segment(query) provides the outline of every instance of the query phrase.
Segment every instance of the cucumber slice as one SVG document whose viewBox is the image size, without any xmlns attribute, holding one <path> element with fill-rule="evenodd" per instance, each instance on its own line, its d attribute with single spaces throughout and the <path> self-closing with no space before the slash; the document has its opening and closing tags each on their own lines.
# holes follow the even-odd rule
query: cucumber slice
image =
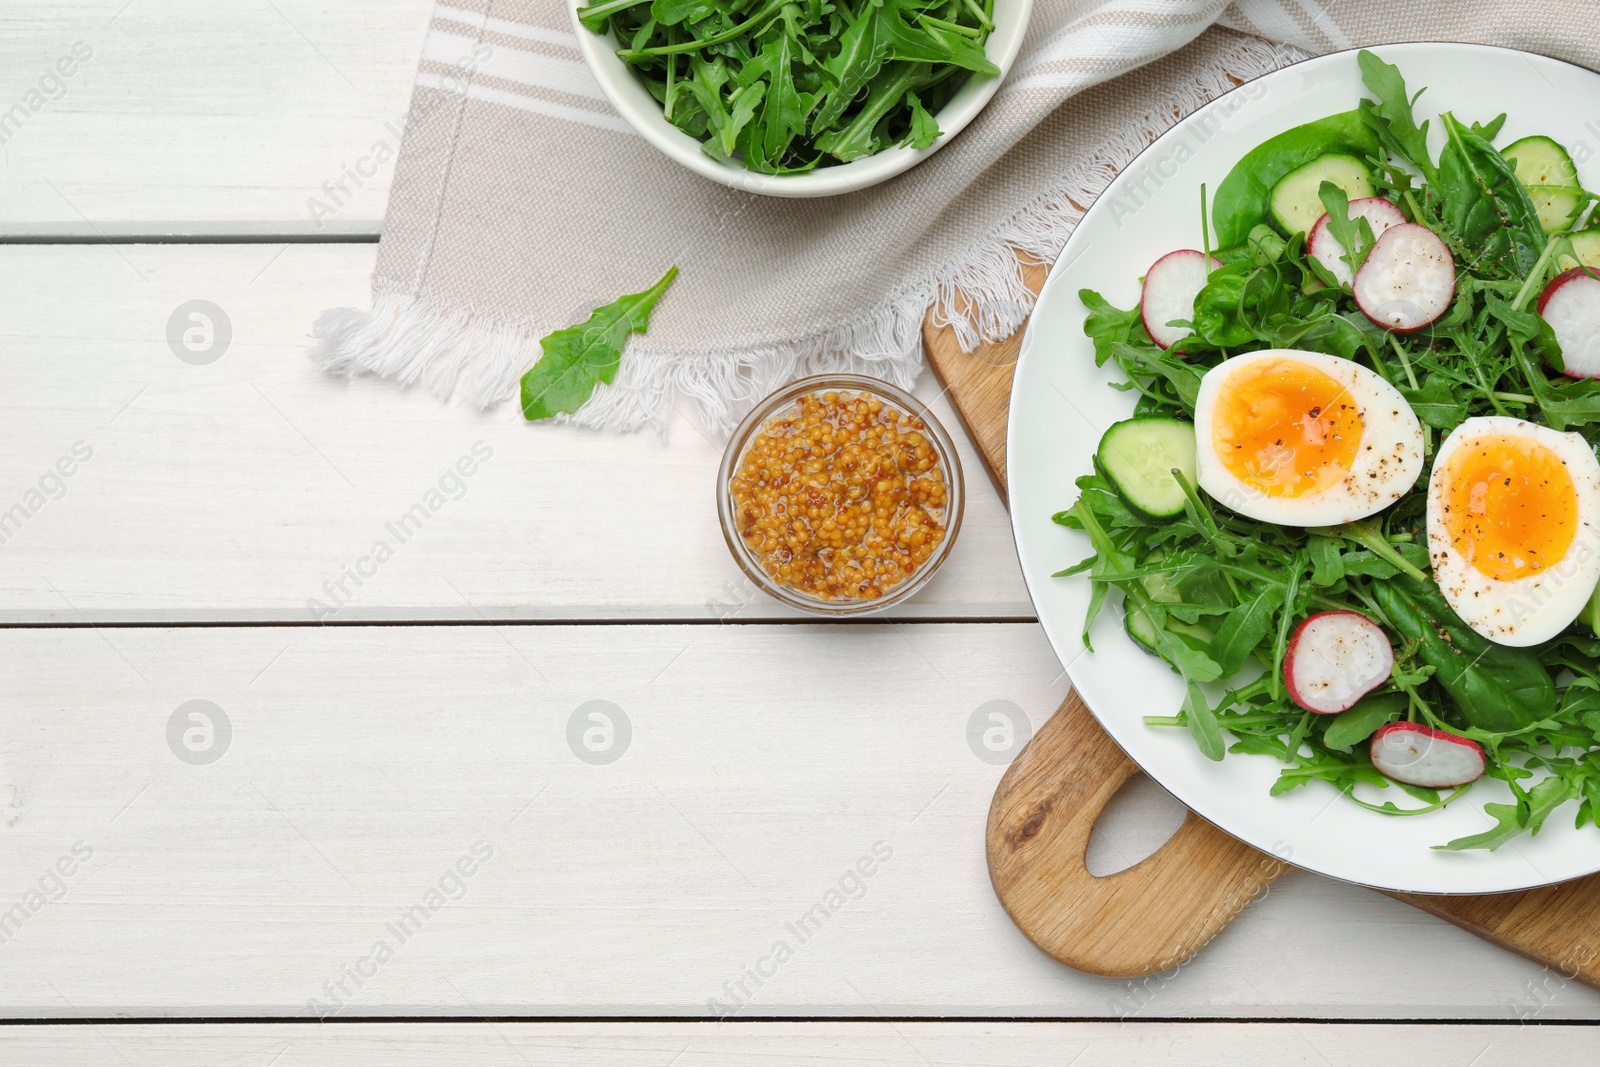
<svg viewBox="0 0 1600 1067">
<path fill-rule="evenodd" d="M 1096 454 L 1097 464 L 1118 495 L 1133 513 L 1145 521 L 1159 523 L 1172 521 L 1183 514 L 1186 498 L 1182 487 L 1171 472 L 1177 468 L 1192 485 L 1195 481 L 1197 460 L 1194 424 L 1167 417 L 1148 416 L 1134 418 L 1113 425 L 1102 438 Z"/>
<path fill-rule="evenodd" d="M 1580 265 L 1593 269 L 1600 270 L 1600 230 L 1586 230 L 1569 236 L 1577 257 L 1575 261 L 1572 256 L 1563 254 L 1559 258 L 1560 270 L 1567 270 Z"/>
<path fill-rule="evenodd" d="M 1350 200 L 1373 196 L 1375 192 L 1367 166 L 1362 160 L 1347 154 L 1335 153 L 1321 156 L 1287 174 L 1271 189 L 1268 205 L 1273 221 L 1286 236 L 1309 232 L 1314 223 L 1325 213 L 1319 194 L 1321 184 L 1327 180 L 1342 188 Z"/>
<path fill-rule="evenodd" d="M 1579 184 L 1575 165 L 1563 146 L 1546 136 L 1524 137 L 1501 150 L 1501 155 L 1512 164 L 1518 178 L 1525 186 L 1545 185 L 1564 186 L 1575 186 Z"/>
<path fill-rule="evenodd" d="M 1156 623 L 1139 606 L 1129 606 L 1124 618 L 1125 630 L 1134 641 L 1150 653 L 1161 655 Z M 1210 628 L 1199 624 L 1185 624 L 1169 617 L 1166 629 L 1169 633 L 1189 639 L 1188 643 L 1202 650 L 1208 646 L 1215 636 L 1215 632 Z"/>
<path fill-rule="evenodd" d="M 1529 185 L 1526 190 L 1536 210 L 1541 225 L 1546 235 L 1562 232 L 1570 227 L 1585 201 L 1585 195 L 1580 188 L 1555 185 Z"/>
<path fill-rule="evenodd" d="M 1139 607 L 1131 605 L 1125 613 L 1124 622 L 1125 630 L 1134 641 L 1148 652 L 1159 655 L 1159 644 L 1156 627 L 1152 619 Z"/>
<path fill-rule="evenodd" d="M 1597 585 L 1579 616 L 1579 621 L 1590 629 L 1593 634 L 1600 638 L 1600 585 Z"/>
<path fill-rule="evenodd" d="M 1140 583 L 1153 600 L 1159 603 L 1180 603 L 1184 600 L 1182 593 L 1166 574 L 1150 574 L 1140 578 Z M 1166 556 L 1161 549 L 1155 549 L 1145 559 L 1146 564 L 1160 563 Z"/>
</svg>

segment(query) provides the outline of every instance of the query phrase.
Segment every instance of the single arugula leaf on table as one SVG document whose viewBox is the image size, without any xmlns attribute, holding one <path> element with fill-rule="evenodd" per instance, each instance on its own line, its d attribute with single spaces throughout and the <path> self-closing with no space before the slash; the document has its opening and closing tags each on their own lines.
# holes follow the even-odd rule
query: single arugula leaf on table
<svg viewBox="0 0 1600 1067">
<path fill-rule="evenodd" d="M 591 396 L 597 383 L 612 383 L 620 365 L 623 344 L 630 333 L 646 331 L 649 313 L 677 275 L 679 269 L 674 265 L 651 289 L 621 298 L 594 311 L 585 323 L 554 332 L 541 340 L 542 358 L 521 378 L 521 404 L 524 417 L 531 421 L 548 418 L 558 413 L 575 413 Z"/>
</svg>

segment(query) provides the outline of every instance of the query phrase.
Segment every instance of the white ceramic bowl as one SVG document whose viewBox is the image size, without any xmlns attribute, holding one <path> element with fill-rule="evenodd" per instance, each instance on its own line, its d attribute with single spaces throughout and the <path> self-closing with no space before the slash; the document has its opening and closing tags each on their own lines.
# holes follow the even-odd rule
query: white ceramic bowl
<svg viewBox="0 0 1600 1067">
<path fill-rule="evenodd" d="M 818 197 L 856 191 L 900 174 L 933 154 L 971 122 L 994 95 L 1018 54 L 1031 12 L 1033 0 L 994 0 L 994 27 L 985 43 L 985 52 L 1001 73 L 996 76 L 972 76 L 936 115 L 942 134 L 927 150 L 895 147 L 847 164 L 825 167 L 801 175 L 765 175 L 750 171 L 737 161 L 720 161 L 706 154 L 697 140 L 677 129 L 664 117 L 661 106 L 615 52 L 619 45 L 612 34 L 597 35 L 578 22 L 577 13 L 587 0 L 569 0 L 580 51 L 606 97 L 626 121 L 651 144 L 691 170 L 714 181 L 749 192 L 782 197 Z"/>
</svg>

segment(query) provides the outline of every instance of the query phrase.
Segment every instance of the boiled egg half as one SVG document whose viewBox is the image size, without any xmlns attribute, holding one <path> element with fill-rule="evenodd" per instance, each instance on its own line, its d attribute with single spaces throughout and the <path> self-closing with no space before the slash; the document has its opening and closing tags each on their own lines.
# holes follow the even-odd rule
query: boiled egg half
<svg viewBox="0 0 1600 1067">
<path fill-rule="evenodd" d="M 1434 578 L 1449 605 L 1472 629 L 1495 643 L 1517 647 L 1537 644 L 1556 636 L 1577 617 L 1600 579 L 1600 461 L 1583 437 L 1507 416 L 1467 418 L 1440 445 L 1429 482 L 1427 505 L 1428 540 Z"/>
<path fill-rule="evenodd" d="M 1372 515 L 1398 500 L 1415 485 L 1423 466 L 1424 436 L 1417 417 L 1400 393 L 1378 374 L 1350 360 L 1310 351 L 1275 349 L 1235 356 L 1208 371 L 1201 381 L 1194 415 L 1198 448 L 1197 481 L 1218 502 L 1242 515 L 1279 525 L 1309 527 L 1339 524 Z"/>
</svg>

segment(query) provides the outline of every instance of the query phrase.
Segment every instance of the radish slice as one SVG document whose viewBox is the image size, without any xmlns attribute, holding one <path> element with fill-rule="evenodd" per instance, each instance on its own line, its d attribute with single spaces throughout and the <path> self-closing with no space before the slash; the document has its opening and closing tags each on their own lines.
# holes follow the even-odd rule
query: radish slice
<svg viewBox="0 0 1600 1067">
<path fill-rule="evenodd" d="M 1370 746 L 1371 761 L 1379 771 L 1392 780 L 1412 785 L 1433 788 L 1461 786 L 1476 780 L 1484 773 L 1486 763 L 1483 748 L 1472 740 L 1415 723 L 1397 722 L 1382 727 L 1373 736 Z"/>
<path fill-rule="evenodd" d="M 1351 288 L 1354 273 L 1343 259 L 1347 249 L 1329 232 L 1328 217 L 1325 212 L 1313 226 L 1307 240 L 1307 252 L 1327 269 L 1344 288 Z M 1398 207 L 1382 197 L 1364 197 L 1349 202 L 1349 218 L 1367 218 L 1375 240 L 1392 227 L 1406 223 L 1405 217 Z"/>
<path fill-rule="evenodd" d="M 1537 306 L 1538 313 L 1549 323 L 1561 348 L 1565 375 L 1576 378 L 1600 378 L 1600 282 L 1590 270 L 1580 267 L 1567 270 L 1556 277 L 1543 290 Z"/>
<path fill-rule="evenodd" d="M 1455 276 L 1453 257 L 1444 242 L 1428 228 L 1414 223 L 1405 223 L 1388 228 L 1374 245 L 1354 280 L 1353 293 L 1358 307 L 1373 323 L 1393 332 L 1414 332 L 1432 323 L 1446 311 L 1454 294 Z"/>
<path fill-rule="evenodd" d="M 1198 250 L 1186 249 L 1172 252 L 1160 258 L 1150 267 L 1145 276 L 1140 305 L 1141 316 L 1146 330 L 1161 348 L 1166 349 L 1192 332 L 1189 328 L 1166 325 L 1173 320 L 1188 320 L 1192 317 L 1195 298 L 1206 284 L 1208 271 L 1204 254 Z M 1212 270 L 1222 265 L 1213 257 L 1211 261 Z"/>
<path fill-rule="evenodd" d="M 1367 616 L 1347 609 L 1315 613 L 1300 623 L 1289 639 L 1283 669 L 1289 697 L 1302 708 L 1317 714 L 1334 714 L 1347 710 L 1367 694 L 1390 679 L 1394 661 L 1393 650 L 1383 630 Z"/>
</svg>

